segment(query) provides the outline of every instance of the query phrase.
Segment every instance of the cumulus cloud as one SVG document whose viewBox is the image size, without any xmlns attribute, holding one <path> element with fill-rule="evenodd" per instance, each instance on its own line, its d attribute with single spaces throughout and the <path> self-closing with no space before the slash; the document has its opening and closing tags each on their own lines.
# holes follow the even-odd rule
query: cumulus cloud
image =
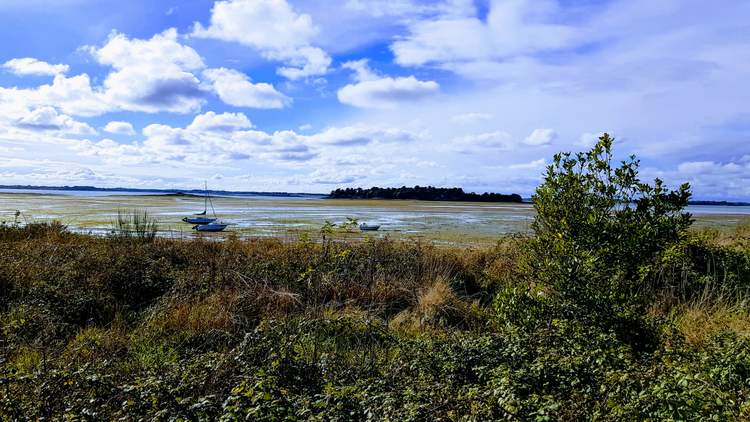
<svg viewBox="0 0 750 422">
<path fill-rule="evenodd" d="M 320 133 L 304 135 L 288 130 L 270 133 L 253 129 L 250 121 L 243 113 L 220 113 L 208 112 L 196 116 L 190 124 L 183 128 L 160 124 L 150 124 L 143 129 L 144 140 L 133 143 L 119 143 L 109 139 L 79 142 L 72 147 L 81 155 L 101 158 L 105 160 L 122 164 L 179 163 L 190 165 L 214 165 L 258 158 L 272 162 L 295 164 L 312 160 L 324 153 L 340 155 L 343 148 L 355 148 L 375 144 L 383 145 L 409 142 L 422 136 L 405 130 L 361 125 L 328 128 Z"/>
<path fill-rule="evenodd" d="M 2 67 L 19 76 L 31 75 L 44 76 L 52 76 L 65 73 L 69 70 L 69 66 L 64 64 L 51 64 L 34 58 L 30 58 L 18 58 L 12 59 L 4 63 Z"/>
<path fill-rule="evenodd" d="M 547 128 L 540 128 L 532 131 L 532 133 L 526 137 L 523 141 L 524 144 L 535 146 L 549 145 L 557 136 L 556 132 L 554 130 Z"/>
<path fill-rule="evenodd" d="M 392 50 L 396 57 L 397 63 L 408 66 L 417 66 L 434 63 L 439 64 L 469 62 L 486 62 L 500 60 L 517 55 L 533 53 L 568 46 L 576 38 L 572 28 L 555 22 L 556 2 L 552 0 L 512 0 L 503 2 L 492 1 L 485 21 L 476 16 L 466 16 L 444 15 L 436 19 L 420 20 L 411 25 L 409 34 L 393 43 Z"/>
<path fill-rule="evenodd" d="M 85 123 L 76 121 L 69 116 L 58 113 L 54 108 L 46 106 L 32 110 L 16 121 L 17 127 L 34 131 L 54 131 L 62 134 L 83 135 L 90 135 L 97 133 L 92 127 Z"/>
<path fill-rule="evenodd" d="M 393 77 L 380 77 L 368 67 L 366 59 L 344 63 L 342 67 L 354 70 L 356 83 L 347 85 L 337 91 L 337 95 L 340 102 L 362 108 L 393 108 L 402 103 L 423 99 L 437 93 L 439 89 L 438 83 L 434 81 L 420 81 L 413 76 L 392 78 Z"/>
<path fill-rule="evenodd" d="M 191 124 L 186 128 L 191 131 L 228 132 L 251 128 L 252 124 L 248 118 L 242 113 L 225 113 L 219 114 L 212 111 L 196 116 Z"/>
<path fill-rule="evenodd" d="M 696 198 L 703 199 L 723 199 L 736 200 L 750 197 L 750 162 L 743 157 L 737 160 L 722 162 L 713 160 L 687 161 L 679 163 L 674 170 L 664 170 L 646 169 L 647 176 L 656 176 L 670 180 L 676 180 L 689 182 Z"/>
<path fill-rule="evenodd" d="M 207 28 L 196 21 L 191 35 L 198 38 L 207 38 L 240 43 L 255 48 L 267 59 L 281 62 L 287 65 L 278 69 L 279 74 L 289 79 L 294 80 L 326 74 L 331 62 L 330 56 L 323 50 L 312 45 L 312 40 L 318 32 L 309 15 L 297 13 L 285 0 L 227 0 L 215 2 L 211 12 L 210 23 Z"/>
<path fill-rule="evenodd" d="M 111 109 L 102 96 L 100 92 L 94 90 L 91 85 L 89 75 L 82 74 L 71 77 L 67 77 L 63 75 L 58 75 L 54 77 L 52 84 L 45 84 L 35 88 L 6 88 L 0 87 L 0 110 L 7 114 L 9 110 L 24 110 L 28 108 L 47 106 L 52 106 L 67 114 L 79 116 L 94 116 L 99 115 Z"/>
<path fill-rule="evenodd" d="M 272 85 L 265 83 L 260 83 L 254 84 L 247 75 L 238 71 L 224 68 L 218 68 L 216 69 L 208 69 L 203 72 L 203 76 L 211 83 L 213 88 L 221 100 L 227 104 L 239 107 L 266 108 L 283 108 L 291 102 L 291 99 L 276 90 Z"/>
<path fill-rule="evenodd" d="M 112 66 L 114 71 L 109 74 L 104 82 L 105 95 L 109 101 L 126 110 L 149 112 L 165 111 L 186 113 L 198 110 L 203 103 L 205 94 L 198 79 L 192 72 L 205 67 L 204 62 L 195 50 L 179 43 L 177 32 L 173 27 L 147 40 L 128 38 L 125 34 L 113 33 L 102 47 L 86 47 L 92 56 L 101 64 Z"/>
<path fill-rule="evenodd" d="M 112 186 L 136 186 L 144 182 L 136 178 L 117 175 L 110 172 L 96 170 L 73 162 L 47 159 L 35 160 L 12 159 L 0 163 L 0 175 L 6 182 L 14 184 L 29 183 L 30 180 L 39 185 L 89 184 Z"/>
<path fill-rule="evenodd" d="M 135 131 L 132 124 L 128 122 L 122 121 L 111 121 L 105 126 L 103 130 L 109 133 L 125 135 L 134 135 Z"/>
</svg>

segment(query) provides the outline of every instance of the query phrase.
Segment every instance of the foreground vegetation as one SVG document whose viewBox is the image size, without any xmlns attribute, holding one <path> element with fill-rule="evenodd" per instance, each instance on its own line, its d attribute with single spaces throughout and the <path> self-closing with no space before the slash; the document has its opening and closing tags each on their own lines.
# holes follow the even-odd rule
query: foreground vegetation
<svg viewBox="0 0 750 422">
<path fill-rule="evenodd" d="M 129 222 L 119 216 L 120 230 L 105 238 L 77 235 L 56 224 L 0 228 L 0 416 L 4 419 L 100 419 L 401 420 L 576 420 L 581 418 L 607 420 L 730 420 L 750 418 L 750 313 L 745 301 L 750 287 L 750 226 L 724 233 L 688 231 L 690 217 L 681 212 L 690 195 L 687 185 L 674 192 L 638 181 L 636 160 L 613 169 L 609 164 L 611 141 L 606 137 L 591 153 L 575 156 L 557 156 L 536 196 L 535 236 L 502 238 L 494 247 L 479 250 L 438 248 L 428 244 L 382 240 L 343 242 L 328 233 L 327 240 L 287 242 L 276 240 L 176 241 L 152 237 L 147 215 Z M 622 207 L 623 195 L 633 195 L 634 207 Z"/>
</svg>

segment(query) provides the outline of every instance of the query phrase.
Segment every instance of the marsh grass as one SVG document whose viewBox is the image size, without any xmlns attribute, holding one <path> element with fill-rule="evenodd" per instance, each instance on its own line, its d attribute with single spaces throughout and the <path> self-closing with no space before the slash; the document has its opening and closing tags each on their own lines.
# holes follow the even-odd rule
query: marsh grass
<svg viewBox="0 0 750 422">
<path fill-rule="evenodd" d="M 134 209 L 130 210 L 117 209 L 117 216 L 112 225 L 114 227 L 112 235 L 124 239 L 137 239 L 143 241 L 153 241 L 159 231 L 159 226 L 158 221 L 154 218 L 145 210 Z"/>
<path fill-rule="evenodd" d="M 367 419 L 366 412 L 392 420 L 459 419 L 532 419 L 541 414 L 564 420 L 592 417 L 597 411 L 606 420 L 676 417 L 663 403 L 701 403 L 695 414 L 707 416 L 719 409 L 726 418 L 748 416 L 737 406 L 717 406 L 716 400 L 740 402 L 750 391 L 739 382 L 750 325 L 746 298 L 748 250 L 704 234 L 692 236 L 659 260 L 650 288 L 655 300 L 645 317 L 682 339 L 645 356 L 607 328 L 562 316 L 531 328 L 499 320 L 495 299 L 509 289 L 530 292 L 536 300 L 550 288 L 528 278 L 527 236 L 506 237 L 492 247 L 472 249 L 438 247 L 428 243 L 373 239 L 362 241 L 292 241 L 276 239 L 178 240 L 132 236 L 94 237 L 69 233 L 57 225 L 34 225 L 0 231 L 0 323 L 3 337 L 0 370 L 0 416 L 21 419 L 93 412 L 106 419 L 145 417 L 159 413 L 193 419 L 294 417 L 300 419 Z M 691 377 L 684 388 L 670 380 L 692 370 L 709 381 L 696 385 Z M 507 303 L 526 313 L 525 301 Z M 647 403 L 638 398 L 642 390 L 653 400 Z M 670 352 L 682 341 L 685 348 Z"/>
</svg>

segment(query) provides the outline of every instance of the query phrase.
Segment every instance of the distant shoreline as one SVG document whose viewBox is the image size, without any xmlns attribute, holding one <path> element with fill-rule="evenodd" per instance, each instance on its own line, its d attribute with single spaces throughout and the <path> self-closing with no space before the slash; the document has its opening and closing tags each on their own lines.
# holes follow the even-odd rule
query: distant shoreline
<svg viewBox="0 0 750 422">
<path fill-rule="evenodd" d="M 43 186 L 21 185 L 0 185 L 0 190 L 35 190 L 64 191 L 87 192 L 123 192 L 159 194 L 177 196 L 203 196 L 206 192 L 201 189 L 159 189 L 125 188 L 120 187 L 110 188 L 103 188 L 91 186 Z M 290 197 L 321 198 L 325 197 L 325 194 L 309 193 L 281 192 L 236 191 L 214 190 L 208 190 L 210 195 L 243 196 L 267 196 Z"/>
<path fill-rule="evenodd" d="M 21 185 L 0 185 L 0 190 L 22 190 L 41 191 L 45 190 L 54 191 L 97 192 L 125 192 L 158 194 L 176 196 L 203 196 L 205 191 L 198 189 L 160 189 L 126 188 L 121 187 L 109 188 L 105 188 L 90 186 L 43 186 Z M 262 196 L 311 198 L 322 199 L 331 199 L 329 194 L 315 193 L 289 192 L 236 191 L 218 190 L 209 190 L 210 195 L 227 196 Z M 726 206 L 730 207 L 739 206 L 750 206 L 750 202 L 737 201 L 711 200 L 694 200 L 688 202 L 688 205 L 699 206 Z M 371 199 L 399 201 L 401 199 L 381 198 L 334 198 L 337 199 L 354 199 L 367 200 Z M 531 198 L 523 197 L 521 203 L 527 204 L 532 203 Z M 427 200 L 431 202 L 438 202 L 441 200 Z"/>
</svg>

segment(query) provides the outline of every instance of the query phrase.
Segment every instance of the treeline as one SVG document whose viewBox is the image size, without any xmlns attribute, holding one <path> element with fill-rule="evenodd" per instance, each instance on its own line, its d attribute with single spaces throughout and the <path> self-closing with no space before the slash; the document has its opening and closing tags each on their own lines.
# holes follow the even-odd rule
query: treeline
<svg viewBox="0 0 750 422">
<path fill-rule="evenodd" d="M 514 202 L 518 203 L 522 202 L 522 198 L 519 194 L 477 193 L 465 193 L 462 188 L 455 187 L 453 188 L 440 188 L 431 186 L 423 187 L 420 186 L 410 187 L 403 186 L 399 188 L 387 188 L 373 187 L 368 189 L 354 188 L 337 189 L 332 191 L 328 197 L 332 199 L 405 199 L 439 201 L 460 201 L 483 202 Z"/>
</svg>

